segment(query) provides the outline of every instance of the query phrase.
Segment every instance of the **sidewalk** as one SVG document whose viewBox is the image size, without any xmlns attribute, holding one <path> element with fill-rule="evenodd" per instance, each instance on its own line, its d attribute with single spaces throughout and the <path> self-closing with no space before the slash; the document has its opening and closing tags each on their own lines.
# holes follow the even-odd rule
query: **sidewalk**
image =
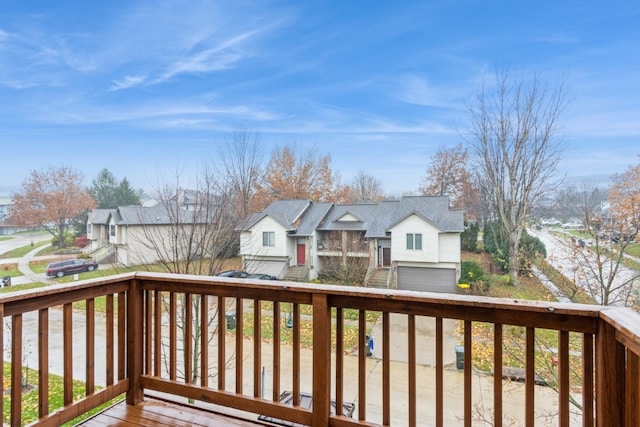
<svg viewBox="0 0 640 427">
<path fill-rule="evenodd" d="M 12 277 L 12 285 L 18 285 L 39 282 L 50 284 L 55 283 L 48 279 L 44 273 L 38 274 L 33 272 L 30 267 L 30 263 L 35 260 L 41 260 L 45 261 L 50 260 L 60 259 L 61 255 L 55 255 L 35 256 L 41 251 L 49 247 L 50 244 L 38 246 L 20 258 L 10 258 L 0 259 L 0 264 L 17 264 L 19 271 L 23 274 L 20 276 Z"/>
</svg>

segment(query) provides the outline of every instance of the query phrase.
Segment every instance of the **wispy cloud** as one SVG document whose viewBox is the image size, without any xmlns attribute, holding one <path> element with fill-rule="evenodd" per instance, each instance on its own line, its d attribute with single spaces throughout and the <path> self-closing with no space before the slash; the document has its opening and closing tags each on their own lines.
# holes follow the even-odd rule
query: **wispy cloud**
<svg viewBox="0 0 640 427">
<path fill-rule="evenodd" d="M 116 91 L 131 88 L 139 85 L 146 80 L 146 76 L 126 76 L 119 80 L 114 80 L 112 86 L 108 89 L 111 91 Z"/>
<path fill-rule="evenodd" d="M 410 104 L 435 107 L 458 107 L 461 102 L 463 94 L 460 89 L 432 85 L 427 78 L 414 75 L 404 75 L 395 81 L 395 87 L 392 88 L 392 95 L 397 99 Z"/>
<path fill-rule="evenodd" d="M 168 80 L 177 75 L 185 73 L 205 73 L 225 69 L 230 67 L 244 58 L 237 47 L 256 33 L 258 31 L 250 31 L 222 41 L 215 47 L 190 54 L 176 61 L 168 67 L 167 71 L 158 78 L 156 82 L 162 82 Z"/>
</svg>

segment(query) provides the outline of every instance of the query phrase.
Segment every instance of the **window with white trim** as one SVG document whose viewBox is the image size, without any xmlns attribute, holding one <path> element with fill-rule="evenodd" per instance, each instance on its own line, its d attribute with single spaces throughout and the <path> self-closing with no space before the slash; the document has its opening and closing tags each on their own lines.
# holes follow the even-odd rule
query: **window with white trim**
<svg viewBox="0 0 640 427">
<path fill-rule="evenodd" d="M 263 232 L 263 246 L 266 247 L 274 247 L 275 245 L 275 232 Z"/>
<path fill-rule="evenodd" d="M 418 233 L 408 233 L 406 236 L 406 246 L 407 250 L 422 250 L 422 234 Z"/>
<path fill-rule="evenodd" d="M 114 224 L 110 225 L 110 235 L 111 237 L 115 237 L 116 235 L 116 225 L 112 225 Z"/>
</svg>

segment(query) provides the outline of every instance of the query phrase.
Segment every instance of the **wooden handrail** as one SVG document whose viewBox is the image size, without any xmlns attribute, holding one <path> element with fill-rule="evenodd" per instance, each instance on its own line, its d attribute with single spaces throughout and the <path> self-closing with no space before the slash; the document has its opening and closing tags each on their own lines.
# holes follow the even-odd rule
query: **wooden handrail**
<svg viewBox="0 0 640 427">
<path fill-rule="evenodd" d="M 0 323 L 0 340 L 8 332 L 11 337 L 11 405 L 1 405 L 2 413 L 11 410 L 11 425 L 21 425 L 21 374 L 23 367 L 23 317 L 36 314 L 38 329 L 38 377 L 41 384 L 49 382 L 50 345 L 61 342 L 63 350 L 64 408 L 48 408 L 48 390 L 39 389 L 39 426 L 65 422 L 125 391 L 128 404 L 134 405 L 142 400 L 144 393 L 155 391 L 308 425 L 359 425 L 392 424 L 395 417 L 405 417 L 410 426 L 420 422 L 417 390 L 420 385 L 416 353 L 423 339 L 417 335 L 416 319 L 434 319 L 435 387 L 432 423 L 441 426 L 447 423 L 444 409 L 446 368 L 444 359 L 443 319 L 461 321 L 464 347 L 463 390 L 459 400 L 465 425 L 471 425 L 475 413 L 472 386 L 477 377 L 473 363 L 475 353 L 472 327 L 477 321 L 493 324 L 493 353 L 492 412 L 485 418 L 500 426 L 505 406 L 503 394 L 504 336 L 507 327 L 522 327 L 525 332 L 524 388 L 521 418 L 526 425 L 533 425 L 537 412 L 535 381 L 538 362 L 537 330 L 557 330 L 558 346 L 553 364 L 558 380 L 557 424 L 563 426 L 571 424 L 570 397 L 574 388 L 581 387 L 583 426 L 636 426 L 640 418 L 640 316 L 627 309 L 619 308 L 374 289 L 140 272 L 2 295 L 0 299 L 0 316 L 12 319 L 10 332 Z M 378 392 L 369 391 L 371 361 L 362 350 L 353 360 L 346 354 L 345 340 L 353 328 L 357 333 L 359 348 L 363 349 L 370 324 L 364 320 L 369 312 L 381 313 L 381 334 L 377 357 L 381 357 Z M 391 390 L 398 362 L 393 362 L 391 315 L 406 318 L 406 409 L 403 413 L 394 412 Z M 74 373 L 74 342 L 83 338 L 85 396 L 78 398 L 72 392 Z M 582 383 L 576 384 L 570 375 L 572 333 L 582 336 Z M 356 386 L 359 406 L 352 420 L 341 413 Z M 96 325 L 95 299 L 106 297 L 105 327 Z M 50 332 L 51 312 L 62 306 L 63 330 Z M 284 390 L 293 392 L 293 407 L 279 403 L 279 397 Z M 299 406 L 302 391 L 312 393 L 313 408 Z M 96 353 L 98 331 L 104 329 L 105 354 Z M 302 330 L 312 330 L 312 346 L 304 351 Z M 75 317 L 72 304 L 83 301 L 86 308 L 83 317 Z M 264 325 L 271 325 L 273 344 L 263 343 Z M 229 303 L 235 313 L 236 326 L 226 324 Z M 279 344 L 285 333 L 292 336 L 292 345 L 284 348 Z M 291 324 L 279 311 L 291 303 Z M 349 309 L 358 314 L 356 323 L 344 317 Z M 201 376 L 197 384 L 190 379 L 197 370 Z M 73 335 L 82 322 L 83 336 Z M 355 384 L 345 379 L 356 372 Z M 307 359 L 309 353 L 313 359 L 309 368 Z M 331 415 L 332 403 L 338 414 Z M 380 410 L 370 410 L 374 402 Z M 290 362 L 283 364 L 285 354 Z"/>
</svg>

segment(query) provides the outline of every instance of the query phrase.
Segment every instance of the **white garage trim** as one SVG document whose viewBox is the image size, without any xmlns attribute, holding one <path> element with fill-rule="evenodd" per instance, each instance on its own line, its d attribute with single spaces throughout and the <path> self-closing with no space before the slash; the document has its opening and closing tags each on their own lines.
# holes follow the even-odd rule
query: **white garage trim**
<svg viewBox="0 0 640 427">
<path fill-rule="evenodd" d="M 456 269 L 441 268 L 413 267 L 399 266 L 397 269 L 397 277 L 398 289 L 448 293 L 457 293 L 456 276 Z"/>
</svg>

